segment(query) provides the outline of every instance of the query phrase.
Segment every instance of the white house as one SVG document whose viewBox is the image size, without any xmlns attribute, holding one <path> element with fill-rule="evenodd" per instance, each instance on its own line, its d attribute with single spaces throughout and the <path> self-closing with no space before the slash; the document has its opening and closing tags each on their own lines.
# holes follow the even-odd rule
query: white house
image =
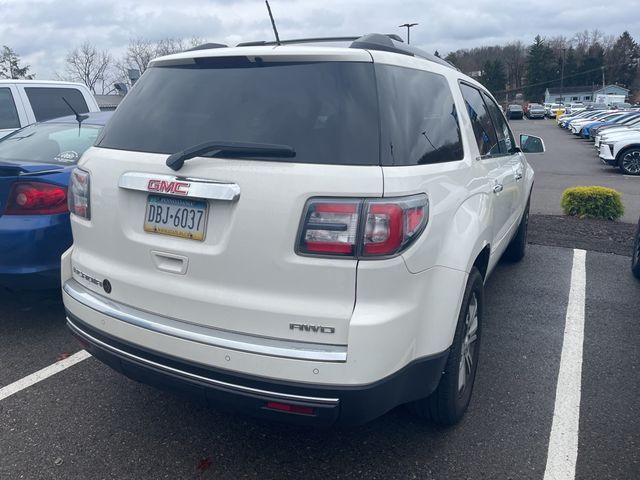
<svg viewBox="0 0 640 480">
<path fill-rule="evenodd" d="M 604 87 L 586 86 L 565 86 L 562 90 L 562 96 L 560 87 L 546 88 L 544 103 L 561 103 L 584 102 L 594 102 L 597 95 L 623 95 L 627 98 L 630 90 L 617 85 L 608 85 Z"/>
</svg>

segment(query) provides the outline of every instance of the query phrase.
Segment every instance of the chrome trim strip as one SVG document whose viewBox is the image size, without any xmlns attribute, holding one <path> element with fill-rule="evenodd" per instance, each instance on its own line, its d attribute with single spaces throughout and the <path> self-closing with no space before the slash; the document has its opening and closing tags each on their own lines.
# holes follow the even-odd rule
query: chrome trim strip
<svg viewBox="0 0 640 480">
<path fill-rule="evenodd" d="M 302 360 L 329 362 L 347 362 L 347 345 L 330 345 L 277 339 L 237 333 L 211 327 L 202 326 L 139 310 L 122 304 L 98 295 L 83 286 L 73 278 L 64 283 L 63 289 L 70 297 L 87 307 L 100 313 L 135 326 L 166 335 L 211 346 L 241 351 L 250 353 Z"/>
<path fill-rule="evenodd" d="M 189 183 L 188 193 L 174 196 L 199 198 L 233 202 L 238 200 L 240 193 L 240 187 L 235 183 L 227 183 L 198 178 L 180 177 L 169 175 L 157 174 L 138 172 L 125 172 L 119 179 L 118 186 L 121 188 L 146 192 L 157 194 L 171 194 L 171 192 L 152 191 L 148 189 L 149 180 L 156 180 L 168 182 L 185 182 Z"/>
<path fill-rule="evenodd" d="M 68 327 L 77 334 L 92 343 L 113 353 L 144 365 L 150 366 L 181 376 L 204 382 L 219 387 L 251 394 L 257 394 L 287 400 L 318 403 L 332 405 L 336 405 L 340 402 L 338 398 L 332 398 L 312 397 L 268 391 L 229 383 L 205 377 L 151 361 L 112 346 L 100 340 L 85 332 L 79 327 L 68 317 L 66 317 Z"/>
</svg>

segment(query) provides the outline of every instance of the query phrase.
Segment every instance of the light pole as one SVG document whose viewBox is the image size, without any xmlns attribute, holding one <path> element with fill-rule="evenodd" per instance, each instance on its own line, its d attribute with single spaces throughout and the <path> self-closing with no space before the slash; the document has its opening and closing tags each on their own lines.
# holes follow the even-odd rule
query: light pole
<svg viewBox="0 0 640 480">
<path fill-rule="evenodd" d="M 415 26 L 419 24 L 417 23 L 407 23 L 400 25 L 399 28 L 404 27 L 408 28 L 407 29 L 407 44 L 410 44 L 410 28 Z"/>
<path fill-rule="evenodd" d="M 563 91 L 564 70 L 565 62 L 565 56 L 566 48 L 562 48 L 562 58 L 561 75 L 560 96 L 560 100 L 561 104 L 564 104 Z"/>
</svg>

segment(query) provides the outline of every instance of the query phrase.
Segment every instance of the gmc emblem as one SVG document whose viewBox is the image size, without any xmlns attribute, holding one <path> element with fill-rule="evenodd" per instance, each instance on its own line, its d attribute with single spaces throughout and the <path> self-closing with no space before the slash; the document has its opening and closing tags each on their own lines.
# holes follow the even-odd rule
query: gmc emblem
<svg viewBox="0 0 640 480">
<path fill-rule="evenodd" d="M 290 330 L 296 330 L 304 332 L 324 333 L 331 334 L 335 333 L 335 327 L 327 326 L 316 325 L 304 324 L 290 323 Z"/>
<path fill-rule="evenodd" d="M 188 195 L 188 191 L 191 183 L 176 181 L 170 181 L 150 179 L 147 186 L 148 191 L 178 195 Z"/>
</svg>

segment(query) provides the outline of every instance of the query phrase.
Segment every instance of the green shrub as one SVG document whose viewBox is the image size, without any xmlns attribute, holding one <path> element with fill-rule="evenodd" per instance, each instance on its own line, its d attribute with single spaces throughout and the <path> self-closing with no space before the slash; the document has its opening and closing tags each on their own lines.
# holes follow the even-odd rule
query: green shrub
<svg viewBox="0 0 640 480">
<path fill-rule="evenodd" d="M 569 188 L 564 191 L 562 197 L 561 204 L 566 215 L 578 216 L 580 218 L 590 218 L 616 220 L 622 216 L 624 212 L 624 207 L 621 200 L 621 196 L 620 192 L 610 188 L 598 186 L 579 186 Z"/>
</svg>

